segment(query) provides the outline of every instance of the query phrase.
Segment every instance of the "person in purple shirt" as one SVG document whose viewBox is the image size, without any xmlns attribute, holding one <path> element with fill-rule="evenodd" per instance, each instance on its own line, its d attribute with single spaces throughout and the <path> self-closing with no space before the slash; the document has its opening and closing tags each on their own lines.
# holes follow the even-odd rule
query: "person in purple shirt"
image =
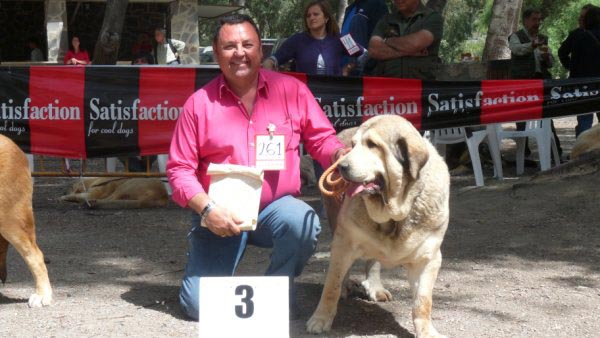
<svg viewBox="0 0 600 338">
<path fill-rule="evenodd" d="M 295 60 L 295 71 L 312 75 L 317 74 L 338 76 L 347 74 L 342 74 L 341 60 L 343 56 L 347 54 L 346 50 L 340 40 L 339 29 L 332 14 L 331 6 L 328 1 L 322 0 L 316 0 L 308 3 L 304 11 L 304 23 L 305 31 L 295 34 L 288 38 L 274 54 L 263 62 L 263 67 L 272 70 L 277 70 L 279 66 L 291 60 Z"/>
<path fill-rule="evenodd" d="M 263 62 L 263 68 L 277 70 L 279 66 L 291 60 L 295 60 L 295 67 L 294 71 L 314 75 L 347 76 L 353 67 L 342 67 L 342 58 L 349 54 L 340 40 L 339 28 L 333 16 L 330 3 L 325 0 L 315 0 L 309 2 L 304 9 L 304 32 L 297 33 L 288 38 L 274 54 Z M 317 161 L 313 161 L 314 171 L 317 179 L 323 174 L 324 170 Z M 359 45 L 360 51 L 352 55 L 356 56 L 362 54 L 364 48 Z M 318 212 L 322 215 L 324 211 L 323 207 L 319 205 Z"/>
</svg>

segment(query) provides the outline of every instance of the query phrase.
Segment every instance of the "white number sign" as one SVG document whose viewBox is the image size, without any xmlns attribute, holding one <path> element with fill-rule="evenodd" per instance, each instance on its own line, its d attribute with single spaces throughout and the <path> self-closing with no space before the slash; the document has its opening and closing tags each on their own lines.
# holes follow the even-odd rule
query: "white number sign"
<svg viewBox="0 0 600 338">
<path fill-rule="evenodd" d="M 204 338 L 264 337 L 283 338 L 289 337 L 289 277 L 206 277 L 200 278 L 199 319 L 199 337 Z"/>
</svg>

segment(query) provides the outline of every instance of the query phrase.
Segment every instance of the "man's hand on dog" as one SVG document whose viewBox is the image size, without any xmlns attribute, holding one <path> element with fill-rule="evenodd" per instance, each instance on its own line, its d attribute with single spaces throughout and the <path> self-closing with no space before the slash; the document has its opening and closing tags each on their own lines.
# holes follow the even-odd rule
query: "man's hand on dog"
<svg viewBox="0 0 600 338">
<path fill-rule="evenodd" d="M 336 151 L 333 155 L 332 163 L 336 162 L 339 158 L 344 156 L 352 150 L 352 147 L 344 147 L 346 148 L 341 148 L 337 150 Z"/>
<path fill-rule="evenodd" d="M 236 236 L 241 233 L 239 227 L 243 222 L 236 215 L 225 208 L 217 205 L 205 217 L 203 221 L 208 229 L 215 234 L 221 237 L 225 237 Z"/>
</svg>

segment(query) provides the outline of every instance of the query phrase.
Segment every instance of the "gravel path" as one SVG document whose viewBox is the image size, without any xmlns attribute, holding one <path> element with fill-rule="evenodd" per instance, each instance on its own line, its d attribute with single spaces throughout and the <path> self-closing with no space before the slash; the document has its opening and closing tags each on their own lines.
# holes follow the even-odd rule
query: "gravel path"
<svg viewBox="0 0 600 338">
<path fill-rule="evenodd" d="M 526 179 L 514 179 L 514 168 L 506 167 L 504 183 L 488 179 L 486 188 L 472 189 L 472 175 L 453 177 L 450 226 L 442 249 L 444 260 L 434 292 L 434 324 L 440 332 L 453 337 L 597 337 L 600 330 L 600 236 L 597 187 L 600 183 L 600 175 L 593 171 L 573 177 L 558 177 L 521 184 Z M 40 309 L 28 309 L 26 300 L 33 289 L 33 281 L 22 260 L 12 248 L 9 252 L 8 281 L 0 290 L 0 337 L 197 337 L 197 323 L 186 320 L 180 311 L 176 299 L 185 258 L 189 213 L 172 204 L 162 209 L 97 211 L 59 202 L 58 198 L 71 183 L 70 179 L 39 179 L 35 183 L 34 204 L 39 244 L 46 256 L 55 294 L 54 305 Z M 410 317 L 409 293 L 403 269 L 384 270 L 384 283 L 395 297 L 391 303 L 379 304 L 356 298 L 341 301 L 330 337 L 412 337 L 413 327 Z M 304 324 L 318 303 L 326 269 L 331 235 L 325 225 L 318 250 L 299 281 L 300 319 L 290 322 L 291 337 L 315 337 L 305 334 Z M 260 275 L 268 263 L 268 250 L 251 248 L 247 251 L 239 271 L 240 275 Z M 573 117 L 556 121 L 567 152 L 572 145 Z M 316 204 L 318 199 L 315 189 L 308 189 L 304 198 L 310 203 Z M 356 264 L 352 271 L 353 278 L 360 279 L 362 265 Z M 486 176 L 491 176 L 491 165 L 485 165 Z M 538 169 L 528 168 L 528 175 L 536 173 Z M 510 144 L 505 144 L 508 154 L 510 158 Z"/>
</svg>

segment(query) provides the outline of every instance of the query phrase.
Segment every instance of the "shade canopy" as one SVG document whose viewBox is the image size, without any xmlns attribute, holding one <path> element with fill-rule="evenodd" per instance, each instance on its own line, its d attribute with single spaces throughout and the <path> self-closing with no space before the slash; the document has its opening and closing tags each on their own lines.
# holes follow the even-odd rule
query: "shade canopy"
<svg viewBox="0 0 600 338">
<path fill-rule="evenodd" d="M 198 18 L 205 18 L 210 19 L 218 17 L 238 10 L 244 7 L 243 6 L 225 5 L 198 5 Z"/>
</svg>

